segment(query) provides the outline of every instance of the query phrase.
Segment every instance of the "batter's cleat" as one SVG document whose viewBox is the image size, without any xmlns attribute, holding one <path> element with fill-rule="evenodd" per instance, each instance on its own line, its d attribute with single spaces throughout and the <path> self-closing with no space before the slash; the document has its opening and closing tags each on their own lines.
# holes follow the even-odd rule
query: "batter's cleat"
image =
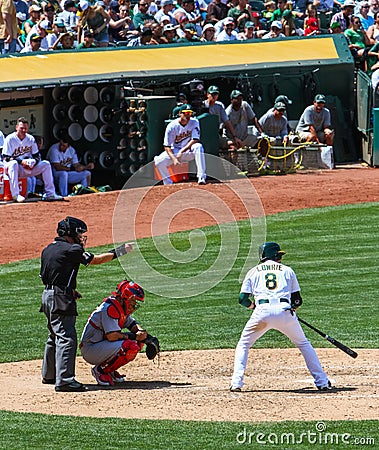
<svg viewBox="0 0 379 450">
<path fill-rule="evenodd" d="M 240 392 L 242 391 L 241 387 L 239 387 L 231 386 L 230 388 L 230 392 Z"/>
<path fill-rule="evenodd" d="M 198 185 L 206 185 L 206 180 L 204 179 L 199 179 L 198 181 Z"/>
<path fill-rule="evenodd" d="M 335 389 L 331 384 L 331 383 L 329 380 L 328 383 L 326 385 L 318 386 L 317 387 L 318 390 L 323 391 L 329 391 Z"/>
<path fill-rule="evenodd" d="M 112 377 L 109 373 L 107 374 L 102 373 L 99 371 L 97 366 L 94 366 L 91 370 L 91 372 L 93 376 L 96 380 L 99 385 L 104 386 L 109 386 L 114 385 L 114 382 Z"/>
<path fill-rule="evenodd" d="M 23 203 L 25 201 L 25 197 L 19 194 L 20 195 L 18 195 L 14 197 L 13 198 L 14 201 L 18 203 Z"/>
<path fill-rule="evenodd" d="M 82 392 L 87 391 L 87 387 L 83 384 L 75 380 L 70 383 L 59 386 L 55 386 L 55 391 L 58 392 Z"/>
<path fill-rule="evenodd" d="M 115 372 L 111 372 L 110 375 L 111 376 L 114 383 L 123 383 L 125 380 L 124 375 L 122 375 L 117 371 L 113 371 Z"/>
</svg>

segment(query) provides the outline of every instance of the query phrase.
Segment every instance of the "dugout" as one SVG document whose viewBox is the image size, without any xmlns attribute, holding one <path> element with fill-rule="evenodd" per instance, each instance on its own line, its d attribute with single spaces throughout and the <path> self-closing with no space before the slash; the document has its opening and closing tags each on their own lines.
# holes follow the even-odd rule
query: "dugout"
<svg viewBox="0 0 379 450">
<path fill-rule="evenodd" d="M 93 160 L 96 164 L 94 179 L 95 184 L 112 184 L 115 178 L 126 179 L 161 151 L 165 123 L 175 102 L 175 95 L 187 86 L 191 98 L 196 93 L 188 83 L 194 80 L 199 92 L 216 83 L 221 89 L 220 99 L 228 106 L 230 92 L 237 88 L 243 92 L 246 100 L 251 102 L 258 117 L 271 107 L 277 94 L 284 94 L 293 100 L 287 111 L 289 120 L 298 120 L 304 108 L 312 103 L 314 95 L 321 92 L 327 95 L 327 107 L 331 108 L 333 125 L 336 131 L 335 158 L 337 163 L 357 160 L 357 150 L 352 137 L 355 104 L 354 97 L 354 63 L 344 35 L 322 35 L 314 37 L 288 38 L 282 40 L 179 45 L 138 48 L 111 48 L 82 51 L 68 51 L 5 56 L 0 57 L 0 128 L 6 135 L 14 130 L 14 120 L 22 114 L 30 119 L 30 133 L 41 137 L 42 152 L 58 139 L 61 132 L 68 132 L 83 162 Z M 207 152 L 215 153 L 214 121 L 202 130 Z"/>
</svg>

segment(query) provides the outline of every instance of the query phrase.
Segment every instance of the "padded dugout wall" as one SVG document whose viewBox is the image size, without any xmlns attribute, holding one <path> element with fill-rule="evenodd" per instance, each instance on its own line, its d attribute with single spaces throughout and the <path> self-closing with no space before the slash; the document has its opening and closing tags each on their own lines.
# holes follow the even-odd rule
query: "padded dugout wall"
<svg viewBox="0 0 379 450">
<path fill-rule="evenodd" d="M 92 179 L 93 185 L 110 184 L 114 187 L 119 186 L 141 167 L 151 160 L 163 150 L 164 120 L 169 117 L 173 108 L 176 104 L 175 97 L 168 96 L 134 97 L 123 97 L 123 87 L 116 85 L 99 85 L 80 85 L 56 87 L 45 91 L 44 110 L 46 129 L 46 150 L 63 135 L 68 135 L 78 155 L 80 161 L 84 164 L 94 162 L 95 166 Z"/>
<path fill-rule="evenodd" d="M 116 166 L 116 176 L 120 176 L 124 178 L 128 178 L 140 168 L 148 162 L 152 161 L 154 157 L 163 151 L 163 140 L 165 129 L 165 121 L 170 115 L 176 104 L 175 97 L 167 96 L 149 96 L 145 97 L 125 97 L 120 103 L 118 125 L 119 123 L 119 139 L 117 145 L 117 152 L 115 156 Z"/>
</svg>

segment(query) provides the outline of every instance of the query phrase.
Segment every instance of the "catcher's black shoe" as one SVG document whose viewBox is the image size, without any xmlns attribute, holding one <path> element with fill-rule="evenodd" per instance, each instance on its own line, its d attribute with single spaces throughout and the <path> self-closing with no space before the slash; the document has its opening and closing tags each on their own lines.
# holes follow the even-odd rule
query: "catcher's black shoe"
<svg viewBox="0 0 379 450">
<path fill-rule="evenodd" d="M 87 387 L 83 384 L 75 380 L 71 382 L 71 383 L 59 386 L 55 386 L 55 391 L 58 392 L 82 392 L 87 391 Z"/>
<path fill-rule="evenodd" d="M 323 391 L 329 391 L 335 389 L 331 384 L 331 383 L 329 380 L 328 383 L 326 385 L 318 386 L 317 387 L 318 390 Z"/>
</svg>

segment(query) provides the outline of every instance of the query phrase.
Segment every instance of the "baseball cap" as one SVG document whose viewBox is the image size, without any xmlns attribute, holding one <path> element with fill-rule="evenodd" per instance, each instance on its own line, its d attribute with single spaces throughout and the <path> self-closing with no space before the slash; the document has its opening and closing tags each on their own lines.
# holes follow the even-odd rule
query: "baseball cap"
<svg viewBox="0 0 379 450">
<path fill-rule="evenodd" d="M 355 2 L 352 0 L 345 0 L 344 5 L 343 3 L 342 8 L 349 7 L 347 6 L 354 7 L 355 7 Z"/>
<path fill-rule="evenodd" d="M 279 95 L 275 100 L 275 103 L 281 102 L 285 104 L 286 105 L 292 104 L 292 100 L 290 100 L 287 96 L 283 95 Z"/>
<path fill-rule="evenodd" d="M 249 21 L 247 21 L 244 26 L 246 27 L 244 28 L 255 28 L 255 26 L 253 22 Z"/>
<path fill-rule="evenodd" d="M 42 39 L 42 38 L 39 34 L 35 33 L 32 33 L 30 37 L 30 41 L 41 41 Z"/>
<path fill-rule="evenodd" d="M 330 26 L 331 29 L 333 30 L 339 27 L 341 28 L 341 26 L 340 22 L 333 22 Z"/>
<path fill-rule="evenodd" d="M 34 4 L 30 6 L 28 11 L 30 12 L 28 13 L 34 12 L 32 11 L 37 12 L 41 12 L 42 10 L 42 8 L 37 5 Z"/>
<path fill-rule="evenodd" d="M 191 107 L 192 106 L 188 104 L 184 104 L 180 106 L 178 112 L 180 113 L 185 112 L 189 112 L 193 113 L 193 111 Z"/>
<path fill-rule="evenodd" d="M 286 18 L 290 18 L 294 16 L 293 15 L 291 11 L 287 9 L 285 9 L 282 14 L 282 17 Z"/>
<path fill-rule="evenodd" d="M 26 14 L 21 12 L 18 12 L 16 15 L 16 16 L 19 20 L 24 21 L 26 20 Z"/>
<path fill-rule="evenodd" d="M 274 109 L 279 110 L 285 110 L 286 108 L 286 107 L 285 103 L 281 102 L 276 102 L 274 105 Z"/>
<path fill-rule="evenodd" d="M 189 23 L 184 26 L 184 30 L 187 30 L 194 34 L 196 33 L 196 27 L 193 23 Z"/>
<path fill-rule="evenodd" d="M 224 25 L 230 24 L 234 24 L 234 20 L 230 17 L 228 17 L 224 19 L 223 24 Z"/>
<path fill-rule="evenodd" d="M 210 23 L 209 23 L 204 26 L 202 32 L 203 30 L 203 34 L 206 30 L 211 29 L 215 30 L 214 24 L 213 26 L 211 23 Z"/>
<path fill-rule="evenodd" d="M 80 0 L 79 5 L 82 11 L 85 11 L 89 6 L 89 2 L 86 0 Z"/>
<path fill-rule="evenodd" d="M 65 25 L 63 21 L 61 19 L 57 18 L 54 22 L 54 26 L 55 25 L 60 28 L 66 27 L 65 26 Z"/>
<path fill-rule="evenodd" d="M 277 27 L 278 29 L 282 29 L 282 25 L 280 21 L 273 21 L 271 25 L 271 29 L 273 27 Z"/>
<path fill-rule="evenodd" d="M 163 31 L 164 32 L 168 31 L 175 30 L 177 27 L 172 24 L 168 24 L 164 26 Z"/>
<path fill-rule="evenodd" d="M 161 24 L 166 21 L 166 22 L 170 23 L 171 20 L 169 16 L 167 15 L 162 15 L 160 19 L 159 18 L 159 23 Z"/>
<path fill-rule="evenodd" d="M 242 92 L 238 90 L 233 90 L 230 95 L 230 97 L 231 99 L 236 98 L 240 97 L 238 96 L 243 96 Z"/>
<path fill-rule="evenodd" d="M 320 103 L 326 103 L 326 99 L 325 95 L 321 94 L 317 94 L 314 99 L 315 102 Z"/>
<path fill-rule="evenodd" d="M 52 27 L 50 22 L 47 20 L 43 20 L 37 25 L 42 29 L 47 30 L 51 30 Z"/>
<path fill-rule="evenodd" d="M 174 1 L 172 0 L 161 0 L 161 6 L 172 5 L 174 4 Z"/>
<path fill-rule="evenodd" d="M 207 93 L 211 94 L 220 93 L 219 88 L 217 86 L 213 85 L 209 87 L 207 91 Z"/>
</svg>

